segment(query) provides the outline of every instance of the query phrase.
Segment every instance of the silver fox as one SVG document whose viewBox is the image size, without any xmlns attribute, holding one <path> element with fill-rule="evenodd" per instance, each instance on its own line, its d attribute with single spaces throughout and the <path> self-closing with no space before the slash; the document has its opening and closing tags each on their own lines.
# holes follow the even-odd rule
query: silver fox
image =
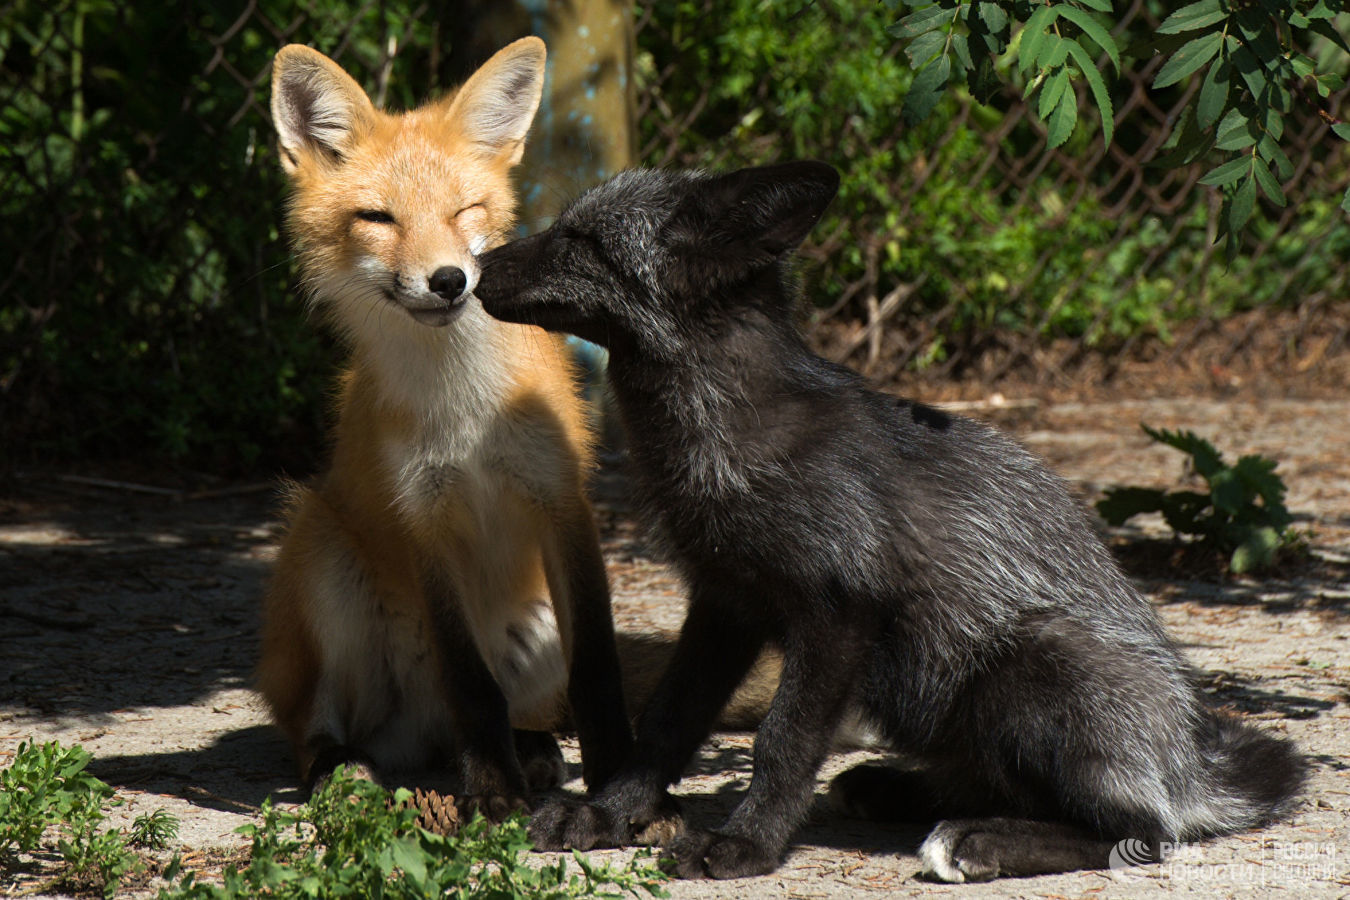
<svg viewBox="0 0 1350 900">
<path fill-rule="evenodd" d="M 856 704 L 909 766 L 864 765 L 839 775 L 830 790 L 841 808 L 861 815 L 936 823 L 919 851 L 928 877 L 954 882 L 1105 866 L 1116 841 L 1135 838 L 1149 848 L 1254 827 L 1289 809 L 1303 781 L 1305 764 L 1292 745 L 1204 707 L 1181 653 L 1164 633 L 1151 607 L 1120 571 L 1058 479 L 1017 444 L 979 423 L 867 389 L 858 374 L 812 355 L 796 330 L 789 259 L 835 195 L 839 176 L 827 165 L 803 161 L 716 175 L 692 172 L 629 171 L 579 197 L 546 232 L 497 248 L 484 257 L 478 296 L 492 316 L 579 335 L 609 348 L 611 378 L 646 512 L 690 586 L 690 606 L 673 662 L 638 720 L 636 744 L 615 778 L 585 803 L 558 802 L 537 812 L 531 832 L 541 848 L 622 846 L 674 808 L 665 788 L 676 782 L 726 699 L 766 643 L 783 647 L 781 684 L 756 738 L 753 782 L 720 830 L 684 833 L 665 848 L 680 876 L 728 878 L 771 872 L 806 812 L 831 735 L 845 709 Z"/>
</svg>

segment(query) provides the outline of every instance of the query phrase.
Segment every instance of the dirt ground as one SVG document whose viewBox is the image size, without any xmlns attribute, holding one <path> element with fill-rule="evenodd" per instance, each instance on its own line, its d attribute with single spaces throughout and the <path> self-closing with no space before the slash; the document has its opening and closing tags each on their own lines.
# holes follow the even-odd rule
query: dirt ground
<svg viewBox="0 0 1350 900">
<path fill-rule="evenodd" d="M 1350 402 L 1291 400 L 1152 400 L 1026 405 L 1014 400 L 963 404 L 963 409 L 1012 431 L 1066 477 L 1086 503 L 1112 483 L 1175 487 L 1183 473 L 1180 453 L 1150 444 L 1137 425 L 1192 429 L 1213 440 L 1228 457 L 1256 451 L 1277 458 L 1299 526 L 1309 531 L 1310 560 L 1259 578 L 1228 578 L 1158 538 L 1165 530 L 1156 522 L 1106 535 L 1190 656 L 1214 702 L 1296 740 L 1315 764 L 1309 791 L 1291 818 L 1273 827 L 1188 848 L 1164 867 L 1061 875 L 964 886 L 932 885 L 916 878 L 919 831 L 847 820 L 827 809 L 822 798 L 779 872 L 734 883 L 691 882 L 672 885 L 673 898 L 836 897 L 933 893 L 965 897 L 1141 897 L 1163 891 L 1185 896 L 1350 897 Z M 203 476 L 104 469 L 22 472 L 0 496 L 0 765 L 7 764 L 21 741 L 58 739 L 93 752 L 92 770 L 127 798 L 115 822 L 164 806 L 183 821 L 179 841 L 185 865 L 210 875 L 246 843 L 233 829 L 252 818 L 265 797 L 287 804 L 302 800 L 287 751 L 248 685 L 255 658 L 258 600 L 279 531 L 274 491 L 265 486 L 218 484 Z M 674 631 L 683 616 L 683 592 L 666 568 L 650 558 L 629 522 L 618 476 L 602 478 L 601 519 L 621 631 Z M 752 735 L 729 733 L 713 736 L 678 791 L 693 825 L 712 826 L 728 811 L 750 776 Z M 0 884 L 0 895 L 42 893 L 42 875 L 28 871 Z M 873 753 L 835 754 L 821 774 L 821 791 L 833 774 Z M 98 477 L 162 488 L 162 494 L 100 485 Z M 575 745 L 566 748 L 575 771 Z"/>
</svg>

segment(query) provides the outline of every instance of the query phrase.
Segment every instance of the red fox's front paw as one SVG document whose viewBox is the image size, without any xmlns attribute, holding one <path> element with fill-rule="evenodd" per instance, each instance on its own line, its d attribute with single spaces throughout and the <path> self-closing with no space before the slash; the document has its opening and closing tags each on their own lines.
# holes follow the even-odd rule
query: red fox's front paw
<svg viewBox="0 0 1350 900">
<path fill-rule="evenodd" d="M 691 879 L 706 878 L 725 879 L 767 874 L 774 871 L 778 864 L 778 855 L 744 837 L 699 831 L 691 831 L 672 842 L 662 858 L 663 866 L 681 878 Z"/>
</svg>

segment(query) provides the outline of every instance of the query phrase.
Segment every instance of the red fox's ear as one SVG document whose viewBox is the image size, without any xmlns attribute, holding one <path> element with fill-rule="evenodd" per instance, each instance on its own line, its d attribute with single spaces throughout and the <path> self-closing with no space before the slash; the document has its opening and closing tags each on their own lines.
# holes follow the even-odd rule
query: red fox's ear
<svg viewBox="0 0 1350 900">
<path fill-rule="evenodd" d="M 505 158 L 509 166 L 519 163 L 524 150 L 524 140 L 541 99 L 545 72 L 546 47 L 538 37 L 525 37 L 514 42 L 499 51 L 474 73 L 455 96 L 446 114 L 457 124 L 465 138 L 482 149 L 486 155 Z"/>
<path fill-rule="evenodd" d="M 307 155 L 316 154 L 321 158 L 339 158 L 350 143 L 354 132 L 368 123 L 373 115 L 373 106 L 363 89 L 339 66 L 326 56 L 306 46 L 293 43 L 282 48 L 273 61 L 271 110 L 282 153 L 282 165 L 288 174 L 293 174 Z"/>
</svg>

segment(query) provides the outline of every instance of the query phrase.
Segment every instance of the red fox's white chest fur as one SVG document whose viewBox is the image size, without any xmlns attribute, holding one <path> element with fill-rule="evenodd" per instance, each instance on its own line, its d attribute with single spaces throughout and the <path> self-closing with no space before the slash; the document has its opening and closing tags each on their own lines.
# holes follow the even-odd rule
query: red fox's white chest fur
<svg viewBox="0 0 1350 900">
<path fill-rule="evenodd" d="M 481 799 L 490 815 L 522 800 L 527 774 L 536 787 L 559 777 L 556 744 L 511 728 L 545 728 L 556 719 L 568 687 L 590 782 L 607 776 L 628 744 L 604 571 L 582 482 L 590 463 L 590 439 L 566 354 L 555 337 L 488 318 L 472 293 L 479 275 L 476 254 L 505 240 L 515 207 L 508 171 L 519 160 L 543 82 L 543 42 L 528 37 L 501 50 L 454 95 L 399 116 L 377 111 L 352 79 L 320 53 L 293 45 L 282 50 L 275 63 L 273 109 L 285 169 L 294 183 L 289 224 L 312 302 L 352 347 L 351 366 L 342 383 L 330 468 L 311 487 L 295 490 L 290 525 L 266 600 L 259 685 L 311 781 L 340 761 L 361 761 L 390 768 L 437 764 L 457 753 L 468 797 Z"/>
</svg>

